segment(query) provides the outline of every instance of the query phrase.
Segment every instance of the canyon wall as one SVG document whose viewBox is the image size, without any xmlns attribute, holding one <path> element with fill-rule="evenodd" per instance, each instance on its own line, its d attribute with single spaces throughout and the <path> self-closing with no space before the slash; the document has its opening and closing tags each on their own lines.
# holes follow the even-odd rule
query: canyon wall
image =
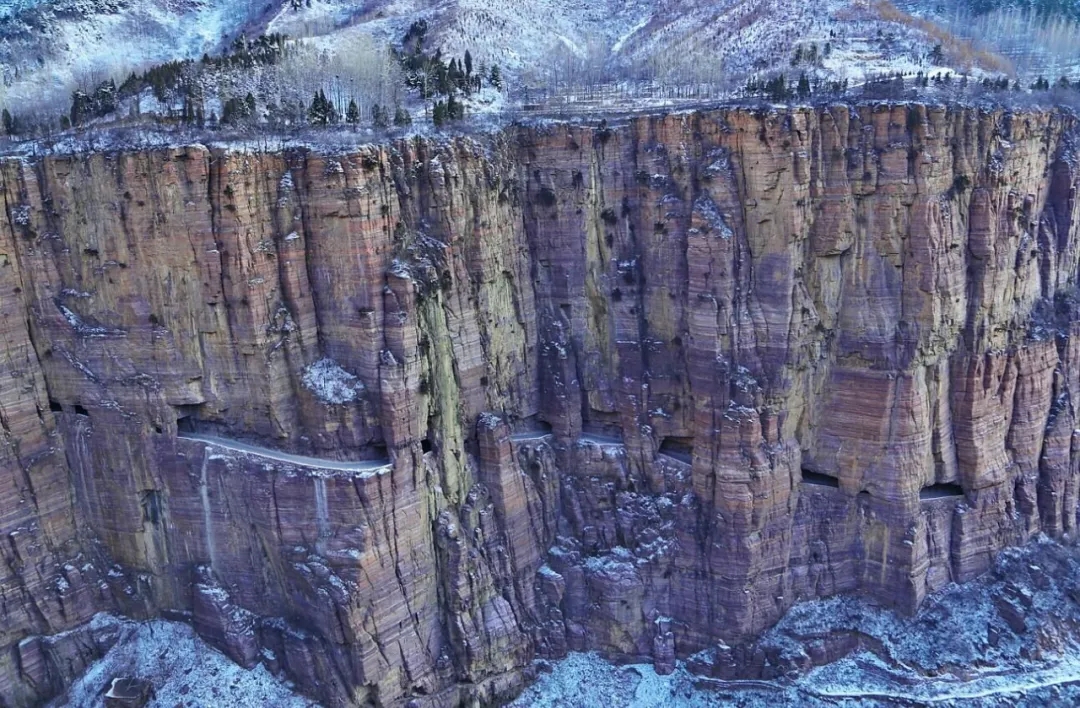
<svg viewBox="0 0 1080 708">
<path fill-rule="evenodd" d="M 869 105 L 771 111 L 732 110 L 632 119 L 623 125 L 514 127 L 488 138 L 414 139 L 364 149 L 261 152 L 199 146 L 0 161 L 0 425 L 0 706 L 44 701 L 113 641 L 86 623 L 99 611 L 183 617 L 242 665 L 264 662 L 328 705 L 451 705 L 498 700 L 517 690 L 531 658 L 590 648 L 669 669 L 677 656 L 719 676 L 768 676 L 771 660 L 748 649 L 754 637 L 800 600 L 856 591 L 910 612 L 930 590 L 981 574 L 1001 547 L 1075 530 L 1080 452 L 1073 392 L 1080 394 L 1080 225 L 1075 120 L 1056 112 Z"/>
</svg>

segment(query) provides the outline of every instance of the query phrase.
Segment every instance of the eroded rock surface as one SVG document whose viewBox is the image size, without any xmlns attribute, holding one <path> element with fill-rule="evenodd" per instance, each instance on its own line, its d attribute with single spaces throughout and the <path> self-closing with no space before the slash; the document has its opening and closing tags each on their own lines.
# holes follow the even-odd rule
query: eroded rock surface
<svg viewBox="0 0 1080 708">
<path fill-rule="evenodd" d="M 749 644 L 797 601 L 856 591 L 908 612 L 935 588 L 979 576 L 1003 547 L 1076 529 L 1080 455 L 1073 393 L 1080 392 L 1076 124 L 1065 115 L 922 106 L 838 106 L 777 112 L 728 111 L 635 119 L 620 127 L 513 128 L 487 140 L 411 141 L 343 154 L 242 152 L 198 146 L 0 162 L 0 368 L 0 535 L 0 698 L 15 706 L 53 696 L 104 647 L 42 638 L 85 624 L 97 611 L 188 616 L 199 631 L 241 664 L 266 663 L 327 704 L 446 705 L 511 695 L 532 658 L 590 649 L 672 670 L 678 657 Z M 283 453 L 353 465 L 303 465 Z M 744 661 L 739 670 L 752 677 L 763 665 Z"/>
</svg>

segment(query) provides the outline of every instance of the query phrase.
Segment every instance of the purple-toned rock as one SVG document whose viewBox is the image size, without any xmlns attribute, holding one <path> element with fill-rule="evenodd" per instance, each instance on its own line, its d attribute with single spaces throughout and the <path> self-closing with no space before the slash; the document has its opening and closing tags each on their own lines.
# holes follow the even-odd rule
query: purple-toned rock
<svg viewBox="0 0 1080 708">
<path fill-rule="evenodd" d="M 1075 532 L 1080 491 L 1080 442 L 1073 402 L 1080 394 L 1080 222 L 1075 117 L 1057 112 L 877 104 L 635 117 L 612 129 L 573 125 L 517 126 L 485 138 L 419 139 L 343 151 L 242 152 L 199 146 L 0 160 L 0 418 L 7 436 L 0 448 L 0 697 L 17 705 L 47 701 L 102 649 L 62 638 L 101 611 L 190 616 L 200 632 L 246 667 L 262 660 L 327 705 L 485 703 L 514 690 L 533 658 L 585 649 L 670 670 L 678 658 L 710 676 L 783 676 L 862 640 L 817 638 L 802 658 L 753 641 L 799 601 L 851 592 L 911 612 L 932 590 L 982 574 L 1004 547 Z M 1020 596 L 1002 600 L 1002 628 L 1025 619 Z"/>
</svg>

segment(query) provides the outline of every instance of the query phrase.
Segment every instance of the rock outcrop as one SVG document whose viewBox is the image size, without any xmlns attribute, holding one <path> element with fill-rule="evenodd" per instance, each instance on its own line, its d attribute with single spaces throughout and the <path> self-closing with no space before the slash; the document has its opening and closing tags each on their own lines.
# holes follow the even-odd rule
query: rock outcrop
<svg viewBox="0 0 1080 708">
<path fill-rule="evenodd" d="M 328 705 L 451 705 L 510 696 L 533 657 L 590 649 L 671 669 L 677 657 L 749 644 L 797 601 L 856 591 L 910 612 L 929 591 L 985 572 L 1000 548 L 1076 529 L 1080 458 L 1074 394 L 1080 394 L 1080 220 L 1075 120 L 1060 113 L 870 105 L 767 112 L 738 110 L 634 119 L 618 127 L 516 127 L 486 139 L 410 140 L 352 151 L 266 153 L 197 146 L 0 161 L 0 419 L 4 433 L 0 456 L 0 705 L 26 705 L 52 696 L 103 649 L 79 630 L 98 611 L 190 617 L 197 630 L 243 665 L 264 661 Z M 744 675 L 763 675 L 770 667 L 747 661 Z"/>
</svg>

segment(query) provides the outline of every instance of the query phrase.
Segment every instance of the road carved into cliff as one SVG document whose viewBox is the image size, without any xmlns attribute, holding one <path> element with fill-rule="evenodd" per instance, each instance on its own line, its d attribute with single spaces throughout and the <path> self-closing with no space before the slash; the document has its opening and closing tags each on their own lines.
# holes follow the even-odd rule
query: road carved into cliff
<svg viewBox="0 0 1080 708">
<path fill-rule="evenodd" d="M 181 439 L 197 442 L 230 450 L 254 455 L 296 465 L 312 468 L 364 474 L 375 474 L 390 468 L 390 460 L 336 461 L 286 453 L 234 440 L 196 433 L 185 433 L 177 436 Z"/>
<path fill-rule="evenodd" d="M 549 431 L 527 431 L 523 432 L 517 433 L 511 435 L 511 440 L 518 442 L 537 440 L 541 440 L 553 436 L 553 433 Z"/>
<path fill-rule="evenodd" d="M 578 444 L 587 444 L 589 443 L 601 446 L 621 446 L 625 444 L 621 439 L 597 434 L 583 433 L 578 440 Z"/>
</svg>

